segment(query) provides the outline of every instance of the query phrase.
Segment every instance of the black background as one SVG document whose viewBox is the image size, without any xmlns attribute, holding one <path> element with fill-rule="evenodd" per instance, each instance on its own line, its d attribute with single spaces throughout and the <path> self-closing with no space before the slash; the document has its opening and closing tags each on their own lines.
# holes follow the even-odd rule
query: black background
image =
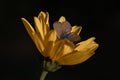
<svg viewBox="0 0 120 80">
<path fill-rule="evenodd" d="M 49 73 L 46 78 L 46 80 L 116 80 L 120 77 L 119 72 L 119 63 L 120 65 L 119 58 L 119 42 L 120 20 L 120 9 L 119 2 L 110 0 L 107 1 L 103 0 L 88 0 L 90 1 L 84 0 L 77 1 L 73 0 L 72 1 L 56 0 L 15 0 L 17 1 L 9 0 L 0 0 L 0 74 L 0 80 L 39 80 L 39 77 L 41 73 L 41 62 L 43 58 L 39 53 L 31 39 L 26 31 L 20 18 L 23 17 L 27 19 L 32 25 L 33 23 L 33 16 L 37 16 L 38 15 L 40 11 L 45 11 L 49 12 L 50 18 L 50 24 L 52 29 L 52 23 L 57 20 L 58 20 L 61 15 L 65 16 L 67 20 L 72 24 L 70 25 L 80 25 L 83 27 L 82 31 L 80 35 L 82 39 L 83 40 L 84 40 L 90 37 L 95 36 L 96 37 L 96 41 L 100 46 L 97 50 L 95 55 L 85 62 L 84 63 L 72 66 L 65 66 L 61 69 L 53 73 Z M 39 58 L 38 59 L 37 61 L 35 57 Z"/>
</svg>

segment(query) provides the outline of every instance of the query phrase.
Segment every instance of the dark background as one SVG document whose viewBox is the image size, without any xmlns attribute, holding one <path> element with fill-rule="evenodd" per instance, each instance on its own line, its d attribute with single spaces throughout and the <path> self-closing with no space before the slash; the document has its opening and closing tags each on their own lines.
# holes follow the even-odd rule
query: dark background
<svg viewBox="0 0 120 80">
<path fill-rule="evenodd" d="M 57 20 L 58 20 L 61 15 L 65 16 L 67 20 L 72 24 L 70 25 L 80 25 L 83 27 L 82 31 L 80 35 L 82 39 L 83 40 L 84 40 L 90 37 L 94 36 L 96 37 L 96 41 L 100 46 L 97 50 L 95 55 L 85 62 L 84 63 L 72 66 L 63 66 L 63 68 L 53 73 L 49 73 L 46 78 L 46 80 L 119 80 L 118 78 L 120 77 L 119 72 L 120 65 L 119 53 L 120 55 L 119 48 L 119 44 L 120 18 L 120 10 L 119 5 L 120 3 L 114 0 L 107 0 L 109 1 L 103 0 L 88 0 L 90 1 L 84 0 L 77 1 L 73 0 L 72 1 L 58 0 L 15 0 L 17 1 L 9 0 L 0 0 L 0 74 L 0 80 L 39 80 L 39 77 L 41 73 L 41 62 L 43 58 L 39 53 L 31 39 L 26 31 L 22 22 L 20 18 L 23 17 L 27 19 L 32 25 L 33 23 L 33 16 L 37 16 L 38 15 L 40 11 L 48 11 L 50 16 L 50 24 L 52 29 L 52 23 Z M 36 61 L 36 57 L 38 58 Z"/>
</svg>

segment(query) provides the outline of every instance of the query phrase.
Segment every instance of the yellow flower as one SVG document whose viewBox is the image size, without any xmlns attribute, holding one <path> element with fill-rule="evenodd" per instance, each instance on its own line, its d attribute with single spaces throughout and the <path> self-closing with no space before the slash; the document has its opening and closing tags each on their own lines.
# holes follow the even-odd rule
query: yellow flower
<svg viewBox="0 0 120 80">
<path fill-rule="evenodd" d="M 96 49 L 97 49 L 99 45 L 94 41 L 95 39 L 95 37 L 92 37 L 84 41 L 79 42 L 78 44 L 74 44 L 74 43 L 67 39 L 58 39 L 57 35 L 55 30 L 50 30 L 49 21 L 49 15 L 47 11 L 46 13 L 41 11 L 39 15 L 37 16 L 39 17 L 34 17 L 35 28 L 35 30 L 32 26 L 25 18 L 21 18 L 28 33 L 34 42 L 37 48 L 44 57 L 50 57 L 48 58 L 52 60 L 52 62 L 56 62 L 60 65 L 73 65 L 81 63 L 85 61 L 89 58 L 94 54 Z M 71 32 L 75 33 L 75 34 L 79 35 L 80 32 L 82 28 L 83 27 L 73 26 Z M 65 21 L 66 20 L 64 16 L 61 16 L 59 20 L 60 23 L 61 21 L 61 23 Z"/>
</svg>

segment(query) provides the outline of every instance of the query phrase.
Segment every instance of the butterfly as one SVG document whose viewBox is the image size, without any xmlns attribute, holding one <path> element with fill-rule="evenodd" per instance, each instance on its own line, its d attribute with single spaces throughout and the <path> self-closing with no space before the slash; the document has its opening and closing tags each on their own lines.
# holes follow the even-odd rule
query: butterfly
<svg viewBox="0 0 120 80">
<path fill-rule="evenodd" d="M 66 21 L 62 23 L 60 22 L 55 22 L 53 23 L 53 27 L 55 30 L 57 34 L 58 38 L 62 39 L 66 38 L 73 42 L 78 42 L 80 40 L 80 36 L 72 32 L 71 33 L 72 28 L 71 24 L 67 21 Z"/>
</svg>

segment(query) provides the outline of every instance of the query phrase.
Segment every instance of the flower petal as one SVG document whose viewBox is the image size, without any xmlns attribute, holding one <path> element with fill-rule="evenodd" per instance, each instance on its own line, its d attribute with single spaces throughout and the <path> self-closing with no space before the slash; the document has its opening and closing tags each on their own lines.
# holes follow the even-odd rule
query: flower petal
<svg viewBox="0 0 120 80">
<path fill-rule="evenodd" d="M 57 35 L 55 30 L 50 30 L 48 34 L 47 34 L 45 38 L 45 42 L 50 41 L 56 41 L 57 39 Z"/>
<path fill-rule="evenodd" d="M 57 36 L 55 31 L 53 30 L 49 31 L 49 32 L 46 37 L 45 40 L 46 45 L 45 52 L 48 56 L 49 56 L 55 41 L 57 40 Z"/>
<path fill-rule="evenodd" d="M 74 65 L 79 64 L 85 61 L 91 57 L 95 52 L 94 51 L 98 48 L 98 44 L 95 45 L 89 49 L 88 49 L 85 51 L 75 51 L 69 54 L 62 57 L 58 60 L 57 60 L 59 64 L 64 65 Z"/>
<path fill-rule="evenodd" d="M 52 59 L 55 60 L 56 60 L 63 56 L 68 54 L 73 51 L 74 47 L 75 47 L 73 43 L 66 39 L 63 40 L 59 41 L 57 41 L 59 42 L 55 44 L 54 49 L 55 50 L 56 48 L 56 52 L 54 52 Z M 57 45 L 57 49 L 56 47 Z"/>
<path fill-rule="evenodd" d="M 66 39 L 64 39 L 63 42 L 63 47 L 61 51 L 63 51 L 56 54 L 55 55 L 55 59 L 56 61 L 61 57 L 70 53 L 74 50 L 75 46 L 72 42 Z"/>
<path fill-rule="evenodd" d="M 35 44 L 37 48 L 44 57 L 47 57 L 47 54 L 45 52 L 45 46 L 42 40 L 43 39 L 39 39 L 41 38 L 37 36 L 37 33 L 34 38 L 35 40 Z"/>
<path fill-rule="evenodd" d="M 38 16 L 38 19 L 42 22 L 44 29 L 43 27 L 44 33 L 44 35 L 48 34 L 46 33 L 49 32 L 50 29 L 49 24 L 49 13 L 47 11 L 46 13 L 41 11 Z"/>
<path fill-rule="evenodd" d="M 41 11 L 38 16 L 39 20 L 41 17 L 42 15 L 44 20 L 45 19 L 47 15 L 46 14 L 45 12 Z"/>
<path fill-rule="evenodd" d="M 39 36 L 39 39 L 38 36 L 31 25 L 25 18 L 21 18 L 22 21 L 28 33 L 32 39 L 35 44 L 37 48 L 41 53 L 44 57 L 46 55 L 44 54 L 43 53 L 44 49 L 44 45 L 42 39 L 41 40 Z"/>
<path fill-rule="evenodd" d="M 44 50 L 44 54 L 46 54 L 46 57 L 49 57 L 53 47 L 54 47 L 54 43 L 56 43 L 52 41 L 48 41 L 46 46 Z"/>
<path fill-rule="evenodd" d="M 62 40 L 57 40 L 59 41 L 54 42 L 54 44 L 53 48 L 51 48 L 50 56 L 49 56 L 51 60 L 55 61 L 55 55 L 60 52 L 62 53 L 63 51 L 62 52 L 63 48 L 63 44 Z"/>
<path fill-rule="evenodd" d="M 33 27 L 31 25 L 25 18 L 21 18 L 22 21 L 28 33 L 32 39 L 34 41 L 35 41 L 34 38 L 35 31 Z"/>
<path fill-rule="evenodd" d="M 44 28 L 46 28 L 46 32 L 48 32 L 50 31 L 49 18 L 49 14 L 50 13 L 46 12 L 46 18 L 45 19 L 46 23 L 46 27 Z M 48 33 L 44 33 L 46 34 Z"/>
<path fill-rule="evenodd" d="M 62 23 L 66 21 L 66 18 L 63 16 L 60 17 L 58 22 L 61 22 Z"/>
<path fill-rule="evenodd" d="M 41 37 L 44 42 L 45 37 L 44 32 L 44 28 L 42 22 L 42 20 L 40 20 L 36 17 L 34 17 L 35 26 L 36 30 L 36 32 L 39 36 L 40 37 Z"/>
<path fill-rule="evenodd" d="M 71 32 L 75 33 L 75 34 L 79 35 L 82 29 L 82 27 L 80 26 L 73 26 Z"/>
<path fill-rule="evenodd" d="M 66 39 L 64 42 L 64 47 L 63 54 L 61 55 L 66 55 L 71 52 L 72 52 L 75 47 L 75 45 L 70 41 Z"/>
<path fill-rule="evenodd" d="M 89 45 L 90 47 L 93 42 L 94 42 L 95 38 L 96 37 L 92 37 L 88 39 L 77 44 L 78 45 L 75 49 L 75 50 L 80 51 L 85 49 L 89 47 Z"/>
</svg>

